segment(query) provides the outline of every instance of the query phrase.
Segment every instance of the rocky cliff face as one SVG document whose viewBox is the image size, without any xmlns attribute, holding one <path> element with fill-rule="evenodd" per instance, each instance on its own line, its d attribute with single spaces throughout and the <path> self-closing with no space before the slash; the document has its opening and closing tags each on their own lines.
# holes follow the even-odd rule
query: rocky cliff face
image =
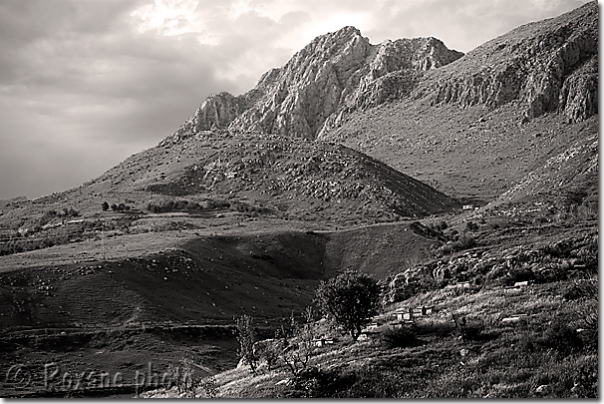
<svg viewBox="0 0 604 404">
<path fill-rule="evenodd" d="M 467 106 L 482 104 L 495 108 L 512 101 L 518 101 L 522 105 L 524 119 L 530 119 L 552 111 L 557 111 L 565 115 L 573 122 L 584 120 L 597 113 L 598 9 L 595 1 L 559 17 L 526 25 L 487 43 L 467 54 L 464 58 L 434 74 L 428 76 L 414 93 L 414 98 L 428 98 L 432 104 L 451 103 Z"/>
<path fill-rule="evenodd" d="M 255 88 L 246 94 L 235 97 L 225 92 L 209 97 L 179 131 L 181 136 L 186 132 L 198 132 L 215 128 L 227 128 L 234 130 L 279 134 L 310 139 L 315 139 L 321 131 L 337 123 L 342 113 L 377 105 L 388 100 L 408 95 L 418 82 L 423 72 L 443 66 L 461 57 L 462 53 L 447 49 L 441 41 L 432 38 L 401 39 L 373 45 L 356 28 L 346 27 L 338 31 L 318 37 L 298 53 L 282 68 L 271 70 L 262 77 Z"/>
</svg>

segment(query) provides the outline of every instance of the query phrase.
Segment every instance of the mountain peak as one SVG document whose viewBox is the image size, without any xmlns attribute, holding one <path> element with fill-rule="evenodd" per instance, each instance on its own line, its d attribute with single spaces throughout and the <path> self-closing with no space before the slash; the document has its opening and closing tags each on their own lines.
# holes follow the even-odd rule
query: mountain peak
<svg viewBox="0 0 604 404">
<path fill-rule="evenodd" d="M 232 130 L 279 134 L 310 139 L 315 139 L 332 126 L 337 124 L 343 113 L 370 107 L 409 94 L 417 83 L 422 72 L 443 66 L 461 57 L 462 53 L 448 49 L 441 41 L 434 38 L 400 39 L 373 45 L 354 26 L 345 26 L 337 31 L 318 36 L 289 60 L 285 66 L 271 70 L 263 75 L 255 88 L 243 95 L 235 97 L 227 93 L 222 93 L 209 97 L 196 112 L 175 134 L 178 138 L 214 128 L 228 128 Z"/>
<path fill-rule="evenodd" d="M 339 36 L 337 37 L 346 36 L 351 36 L 349 37 L 357 36 L 361 36 L 361 31 L 357 28 L 353 26 L 345 26 L 340 29 L 336 31 L 335 31 L 324 35 L 329 36 Z"/>
<path fill-rule="evenodd" d="M 405 98 L 425 100 L 432 104 L 452 103 L 464 107 L 481 104 L 493 109 L 515 100 L 523 105 L 524 121 L 551 111 L 563 113 L 572 122 L 584 120 L 597 112 L 597 52 L 598 48 L 597 5 L 594 1 L 562 16 L 522 26 L 477 48 L 464 57 L 463 53 L 448 49 L 442 41 L 434 37 L 388 40 L 373 46 L 357 27 L 349 26 L 317 37 L 292 57 L 285 66 L 271 70 L 263 75 L 254 89 L 238 97 L 223 93 L 209 97 L 196 112 L 175 134 L 180 137 L 215 128 L 278 134 L 315 140 L 342 124 L 353 111 L 366 109 L 393 100 Z"/>
</svg>

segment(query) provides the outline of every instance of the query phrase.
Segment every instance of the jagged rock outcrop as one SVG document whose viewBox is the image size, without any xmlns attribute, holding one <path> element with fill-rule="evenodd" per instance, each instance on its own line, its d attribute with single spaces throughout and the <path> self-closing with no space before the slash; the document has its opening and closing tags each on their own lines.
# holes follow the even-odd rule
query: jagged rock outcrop
<svg viewBox="0 0 604 404">
<path fill-rule="evenodd" d="M 585 120 L 591 116 L 598 113 L 598 64 L 597 55 L 595 55 L 581 67 L 573 72 L 564 82 L 559 96 L 560 102 L 558 107 L 568 118 L 572 122 L 577 122 Z"/>
<path fill-rule="evenodd" d="M 345 27 L 338 31 L 318 37 L 300 51 L 282 68 L 272 70 L 263 75 L 254 89 L 238 97 L 223 93 L 209 97 L 176 135 L 182 135 L 186 132 L 195 133 L 213 128 L 227 128 L 234 131 L 248 131 L 277 134 L 314 139 L 324 130 L 337 123 L 342 113 L 377 105 L 389 100 L 408 95 L 418 82 L 422 72 L 441 67 L 461 57 L 462 53 L 447 49 L 442 42 L 434 38 L 401 39 L 373 45 L 355 27 Z"/>
<path fill-rule="evenodd" d="M 243 100 L 236 97 L 227 92 L 223 92 L 207 98 L 196 112 L 194 118 L 194 125 L 198 131 L 205 130 L 210 130 L 214 128 L 225 127 L 244 111 L 246 104 Z"/>
<path fill-rule="evenodd" d="M 584 120 L 597 113 L 597 65 L 598 43 L 598 14 L 596 2 L 592 2 L 571 12 L 555 18 L 525 25 L 487 43 L 474 50 L 457 62 L 426 78 L 415 92 L 414 98 L 429 98 L 432 104 L 455 103 L 465 107 L 480 104 L 494 108 L 515 100 L 522 104 L 525 119 L 530 119 L 551 111 L 557 111 L 564 114 L 573 122 Z"/>
</svg>

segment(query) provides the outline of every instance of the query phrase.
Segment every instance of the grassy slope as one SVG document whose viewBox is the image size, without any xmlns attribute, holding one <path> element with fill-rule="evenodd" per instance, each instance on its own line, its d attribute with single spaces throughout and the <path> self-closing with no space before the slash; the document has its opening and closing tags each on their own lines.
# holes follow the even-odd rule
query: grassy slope
<svg viewBox="0 0 604 404">
<path fill-rule="evenodd" d="M 86 256 L 95 258 L 83 260 L 77 245 L 62 246 L 5 257 L 26 267 L 17 271 L 9 263 L 0 274 L 0 290 L 5 309 L 2 315 L 5 332 L 15 326 L 41 328 L 51 326 L 118 326 L 129 323 L 172 321 L 178 323 L 189 321 L 215 323 L 231 322 L 232 316 L 245 312 L 264 318 L 282 317 L 309 304 L 313 290 L 320 280 L 330 276 L 343 267 L 351 267 L 383 277 L 397 273 L 430 256 L 430 247 L 439 243 L 436 238 L 418 234 L 406 222 L 384 226 L 375 226 L 340 232 L 307 233 L 289 228 L 252 231 L 248 228 L 233 229 L 231 234 L 199 236 L 190 231 L 160 233 L 163 241 L 157 241 L 158 235 L 149 233 L 109 238 L 104 243 L 107 260 L 102 260 L 103 241 L 86 242 Z M 406 251 L 399 248 L 414 245 Z"/>
<path fill-rule="evenodd" d="M 597 133 L 597 116 L 583 123 L 567 124 L 563 118 L 555 114 L 546 115 L 519 126 L 518 110 L 513 104 L 491 111 L 480 105 L 463 109 L 453 105 L 430 106 L 419 102 L 401 102 L 384 105 L 356 115 L 340 128 L 329 134 L 327 139 L 340 142 L 387 163 L 396 169 L 455 197 L 487 201 L 496 197 L 519 182 L 529 173 L 545 164 L 548 158 L 563 152 L 571 144 L 590 134 Z"/>
<path fill-rule="evenodd" d="M 488 280 L 470 288 L 443 287 L 417 294 L 407 300 L 389 305 L 376 320 L 383 324 L 392 318 L 392 310 L 410 307 L 435 306 L 437 313 L 418 320 L 410 331 L 418 338 L 418 344 L 407 347 L 392 347 L 378 340 L 371 342 L 353 342 L 346 336 L 333 346 L 315 350 L 309 366 L 318 366 L 331 381 L 319 381 L 317 389 L 297 390 L 292 387 L 292 376 L 285 366 L 269 371 L 264 367 L 254 376 L 245 365 L 213 376 L 219 397 L 278 397 L 304 395 L 319 397 L 492 397 L 579 397 L 597 394 L 597 325 L 589 322 L 597 318 L 597 222 L 588 220 L 574 223 L 562 221 L 554 225 L 532 226 L 529 222 L 509 228 L 491 229 L 488 222 L 475 234 L 482 244 L 479 248 L 443 256 L 438 262 L 446 266 L 448 262 L 457 262 L 457 276 L 462 275 L 474 285 L 473 278 L 479 276 L 472 265 L 461 265 L 479 252 L 484 259 L 475 261 Z M 554 268 L 565 268 L 552 278 L 539 278 L 526 288 L 505 288 L 506 273 L 519 273 L 526 270 L 528 262 L 536 276 L 543 276 Z M 571 265 L 573 254 L 585 251 L 583 241 L 588 240 L 590 258 L 596 260 L 586 268 Z M 524 251 L 547 251 L 535 261 L 526 261 Z M 179 394 L 175 391 L 160 390 L 149 394 L 160 397 L 173 397 Z M 519 314 L 525 315 L 516 323 L 506 324 L 502 319 Z M 466 326 L 456 326 L 454 319 L 460 324 L 463 317 Z M 499 267 L 501 263 L 509 267 L 503 271 Z M 478 332 L 474 335 L 468 332 L 473 328 Z M 205 395 L 201 388 L 196 394 Z M 561 240 L 574 240 L 569 244 Z M 578 334 L 576 329 L 586 329 Z"/>
<path fill-rule="evenodd" d="M 56 360 L 64 367 L 80 372 L 93 368 L 111 372 L 121 371 L 128 375 L 145 368 L 150 361 L 162 372 L 170 362 L 176 364 L 184 357 L 199 359 L 214 373 L 235 366 L 237 359 L 232 331 L 218 335 L 187 334 L 190 324 L 231 325 L 233 316 L 247 313 L 254 316 L 262 325 L 265 320 L 272 329 L 293 311 L 299 312 L 310 303 L 319 280 L 333 273 L 347 262 L 365 271 L 386 274 L 403 269 L 421 259 L 438 240 L 412 232 L 408 222 L 339 232 L 301 232 L 292 222 L 272 223 L 251 223 L 241 226 L 210 227 L 204 230 L 119 235 L 100 240 L 65 245 L 3 257 L 0 278 L 0 295 L 2 330 L 0 341 L 6 348 L 0 358 L 0 362 L 8 366 L 25 357 L 34 369 L 42 369 L 45 362 Z M 381 257 L 374 261 L 351 261 L 348 252 L 361 249 L 369 256 Z M 396 247 L 400 244 L 421 246 L 402 254 Z M 10 395 L 18 393 L 8 385 L 3 394 Z M 43 380 L 35 380 L 36 388 L 42 388 Z M 133 391 L 126 389 L 119 394 L 131 395 Z M 106 260 L 102 259 L 104 243 Z"/>
</svg>

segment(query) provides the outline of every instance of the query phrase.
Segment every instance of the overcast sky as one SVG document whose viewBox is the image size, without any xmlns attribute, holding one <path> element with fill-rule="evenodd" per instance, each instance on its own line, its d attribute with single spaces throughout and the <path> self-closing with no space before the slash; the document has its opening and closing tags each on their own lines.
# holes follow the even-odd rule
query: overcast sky
<svg viewBox="0 0 604 404">
<path fill-rule="evenodd" d="M 350 25 L 357 27 L 373 43 L 405 37 L 433 36 L 441 39 L 448 47 L 465 52 L 522 24 L 555 16 L 585 4 L 585 0 L 203 0 L 0 0 L 0 199 L 22 195 L 34 197 L 71 188 L 98 176 L 130 155 L 153 146 L 172 133 L 188 118 L 208 95 L 226 90 L 236 95 L 251 89 L 264 71 L 283 65 L 297 51 L 317 36 Z"/>
</svg>

